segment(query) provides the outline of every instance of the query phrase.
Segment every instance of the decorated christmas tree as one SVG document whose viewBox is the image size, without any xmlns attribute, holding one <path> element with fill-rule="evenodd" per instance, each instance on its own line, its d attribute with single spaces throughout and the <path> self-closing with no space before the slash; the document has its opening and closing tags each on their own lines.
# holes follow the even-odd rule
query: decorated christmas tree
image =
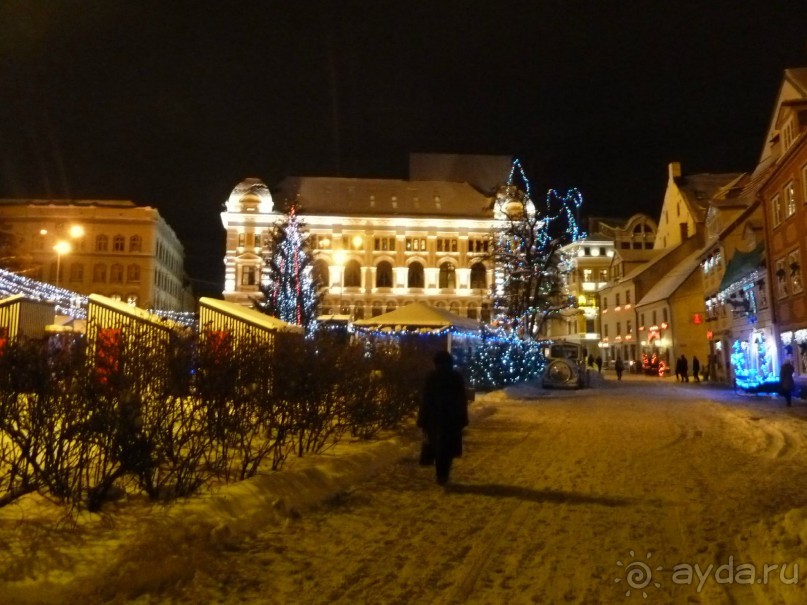
<svg viewBox="0 0 807 605">
<path fill-rule="evenodd" d="M 578 226 L 577 217 L 583 198 L 578 190 L 572 188 L 564 196 L 552 189 L 547 192 L 543 208 L 538 209 L 533 201 L 529 182 L 519 161 L 515 159 L 506 185 L 501 187 L 496 197 L 494 211 L 499 223 L 494 239 L 494 259 L 495 265 L 493 298 L 498 325 L 525 339 L 536 339 L 544 320 L 572 305 L 573 301 L 564 295 L 562 280 L 565 260 L 560 252 L 563 247 L 584 237 Z"/>
<path fill-rule="evenodd" d="M 296 207 L 292 206 L 286 216 L 275 224 L 265 259 L 265 266 L 262 274 L 260 287 L 265 299 L 256 304 L 263 312 L 287 322 L 303 326 L 310 330 L 315 319 L 320 300 L 319 287 L 312 274 L 312 259 L 304 226 L 299 219 Z"/>
</svg>

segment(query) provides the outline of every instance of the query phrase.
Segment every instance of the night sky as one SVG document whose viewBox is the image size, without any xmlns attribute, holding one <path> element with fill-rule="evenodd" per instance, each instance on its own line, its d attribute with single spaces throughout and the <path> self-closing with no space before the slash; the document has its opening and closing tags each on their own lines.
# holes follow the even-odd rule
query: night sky
<svg viewBox="0 0 807 605">
<path fill-rule="evenodd" d="M 585 197 L 584 214 L 627 216 L 636 211 L 659 212 L 669 161 L 681 161 L 684 173 L 749 171 L 757 162 L 784 68 L 807 65 L 807 3 L 802 0 L 664 1 L 367 0 L 222 2 L 114 0 L 0 0 L 0 197 L 69 197 L 129 199 L 158 208 L 186 246 L 187 267 L 199 294 L 220 294 L 223 284 L 224 234 L 218 213 L 234 185 L 246 177 L 259 177 L 272 186 L 288 175 L 407 178 L 408 152 L 506 154 L 522 158 L 534 189 L 579 187 Z"/>
</svg>

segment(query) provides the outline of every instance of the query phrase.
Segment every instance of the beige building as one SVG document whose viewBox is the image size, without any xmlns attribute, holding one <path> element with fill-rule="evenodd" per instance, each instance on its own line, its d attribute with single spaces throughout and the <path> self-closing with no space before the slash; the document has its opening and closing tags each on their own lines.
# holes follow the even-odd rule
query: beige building
<svg viewBox="0 0 807 605">
<path fill-rule="evenodd" d="M 14 255 L 24 275 L 86 295 L 95 293 L 146 308 L 173 310 L 193 310 L 193 301 L 184 270 L 184 249 L 173 230 L 154 208 L 135 205 L 132 201 L 114 200 L 66 200 L 0 199 L 0 228 L 12 238 Z"/>
<path fill-rule="evenodd" d="M 493 222 L 490 198 L 465 182 L 315 177 L 289 177 L 278 185 L 278 199 L 298 204 L 298 213 L 308 232 L 314 257 L 313 269 L 327 286 L 320 313 L 324 315 L 348 315 L 353 319 L 373 317 L 416 301 L 424 301 L 462 316 L 490 321 L 489 287 L 492 279 L 492 267 L 487 259 Z M 259 288 L 264 256 L 272 227 L 282 216 L 267 186 L 258 179 L 247 179 L 233 189 L 222 215 L 226 238 L 224 300 L 248 305 L 261 296 Z"/>
</svg>

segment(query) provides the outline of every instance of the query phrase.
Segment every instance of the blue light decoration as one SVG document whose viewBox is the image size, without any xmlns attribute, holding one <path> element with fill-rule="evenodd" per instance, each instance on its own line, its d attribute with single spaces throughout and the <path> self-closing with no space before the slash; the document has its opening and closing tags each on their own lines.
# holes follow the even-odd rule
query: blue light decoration
<svg viewBox="0 0 807 605">
<path fill-rule="evenodd" d="M 583 201 L 582 194 L 576 189 L 569 189 L 563 196 L 553 189 L 547 191 L 543 211 L 538 212 L 532 199 L 531 187 L 519 159 L 514 159 L 506 185 L 498 192 L 494 214 L 499 221 L 494 238 L 494 274 L 493 297 L 496 325 L 527 339 L 534 339 L 544 318 L 569 306 L 572 301 L 558 294 L 558 283 L 563 261 L 559 251 L 565 246 L 585 238 L 585 233 L 580 230 L 577 218 Z"/>
<path fill-rule="evenodd" d="M 752 393 L 765 393 L 778 392 L 778 379 L 772 370 L 764 334 L 760 331 L 755 331 L 752 335 L 750 341 L 736 339 L 732 346 L 730 360 L 735 379 L 736 387 L 744 391 Z"/>
<path fill-rule="evenodd" d="M 87 319 L 87 297 L 70 290 L 19 275 L 6 270 L 0 269 L 0 299 L 20 294 L 32 300 L 53 302 L 57 313 L 77 319 Z"/>
<path fill-rule="evenodd" d="M 320 300 L 317 285 L 312 274 L 312 259 L 308 244 L 308 235 L 303 231 L 304 226 L 298 217 L 296 207 L 292 205 L 287 216 L 274 225 L 271 245 L 263 272 L 260 288 L 265 300 L 254 302 L 259 310 L 289 323 L 303 326 L 310 332 L 315 326 L 316 311 Z"/>
</svg>

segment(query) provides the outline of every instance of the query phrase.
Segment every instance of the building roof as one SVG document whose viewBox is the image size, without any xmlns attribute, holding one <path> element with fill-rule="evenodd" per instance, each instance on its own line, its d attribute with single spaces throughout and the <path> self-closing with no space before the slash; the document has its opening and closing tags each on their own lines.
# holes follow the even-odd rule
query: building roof
<svg viewBox="0 0 807 605">
<path fill-rule="evenodd" d="M 725 187 L 742 177 L 744 173 L 736 173 L 714 174 L 705 173 L 678 177 L 675 178 L 675 182 L 688 204 L 695 220 L 699 222 L 703 221 L 709 206 L 715 196 Z"/>
<path fill-rule="evenodd" d="M 737 250 L 729 261 L 717 292 L 720 292 L 728 288 L 733 284 L 758 269 L 763 262 L 765 250 L 764 243 L 760 243 L 756 248 L 748 252 L 744 252 Z"/>
<path fill-rule="evenodd" d="M 636 307 L 650 304 L 668 299 L 683 284 L 685 280 L 691 276 L 693 272 L 699 268 L 702 250 L 698 249 L 684 259 L 674 267 L 651 287 L 642 299 L 637 302 Z"/>
<path fill-rule="evenodd" d="M 25 206 L 29 205 L 44 206 L 81 206 L 86 207 L 91 206 L 106 207 L 129 208 L 138 207 L 132 200 L 106 200 L 84 199 L 27 199 L 0 199 L 0 206 Z"/>
<path fill-rule="evenodd" d="M 493 216 L 490 200 L 467 183 L 458 183 L 443 181 L 413 181 L 390 179 L 337 178 L 332 177 L 288 177 L 277 186 L 286 202 L 298 200 L 301 215 L 341 215 L 454 217 L 488 219 Z"/>
<path fill-rule="evenodd" d="M 437 308 L 422 302 L 415 302 L 378 316 L 355 321 L 354 326 L 361 328 L 379 329 L 388 328 L 398 329 L 413 328 L 430 328 L 439 330 L 453 328 L 465 331 L 480 331 L 480 321 L 459 316 L 444 309 Z"/>
<path fill-rule="evenodd" d="M 506 183 L 512 167 L 513 157 L 506 155 L 441 154 L 437 153 L 411 153 L 409 157 L 409 178 L 415 181 L 435 181 L 466 182 L 479 191 L 484 194 L 492 195 L 498 187 Z"/>
</svg>

